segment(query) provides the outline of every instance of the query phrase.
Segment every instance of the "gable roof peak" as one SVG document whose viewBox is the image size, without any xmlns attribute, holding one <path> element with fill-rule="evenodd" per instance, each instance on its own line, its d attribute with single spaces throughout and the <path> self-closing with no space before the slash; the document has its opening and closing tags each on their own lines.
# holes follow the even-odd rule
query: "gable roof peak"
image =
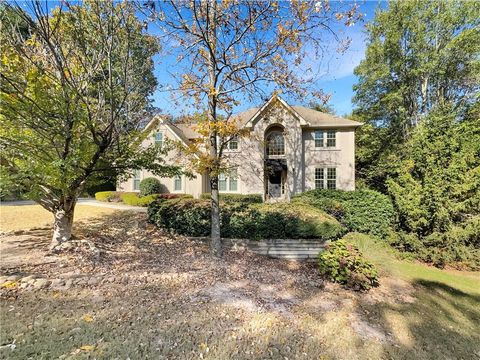
<svg viewBox="0 0 480 360">
<path fill-rule="evenodd" d="M 280 103 L 298 119 L 299 119 L 301 126 L 308 126 L 308 122 L 291 106 L 280 96 L 278 92 L 275 91 L 267 102 L 261 107 L 257 111 L 247 122 L 244 126 L 246 128 L 252 128 L 255 120 L 259 118 L 264 112 L 267 108 L 277 100 Z"/>
</svg>

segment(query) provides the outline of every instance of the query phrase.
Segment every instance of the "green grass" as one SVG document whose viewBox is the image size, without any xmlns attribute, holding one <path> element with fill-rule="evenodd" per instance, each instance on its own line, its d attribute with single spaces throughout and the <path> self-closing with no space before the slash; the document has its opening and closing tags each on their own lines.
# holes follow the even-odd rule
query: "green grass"
<svg viewBox="0 0 480 360">
<path fill-rule="evenodd" d="M 480 295 L 480 272 L 472 272 L 440 269 L 420 263 L 398 258 L 400 254 L 388 246 L 364 234 L 350 233 L 344 238 L 356 244 L 365 256 L 376 265 L 388 276 L 397 277 L 410 282 L 436 282 L 460 291 L 475 295 Z"/>
</svg>

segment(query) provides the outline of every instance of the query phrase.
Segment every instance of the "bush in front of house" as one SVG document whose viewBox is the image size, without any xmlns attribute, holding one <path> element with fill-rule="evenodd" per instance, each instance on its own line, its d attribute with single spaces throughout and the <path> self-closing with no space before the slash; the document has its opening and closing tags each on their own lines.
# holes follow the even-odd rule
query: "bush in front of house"
<svg viewBox="0 0 480 360">
<path fill-rule="evenodd" d="M 122 193 L 120 196 L 123 203 L 127 205 L 134 206 L 139 206 L 143 207 L 147 206 L 151 203 L 156 199 L 158 195 L 156 194 L 149 195 L 145 196 L 141 196 L 140 197 L 138 193 Z"/>
<path fill-rule="evenodd" d="M 249 204 L 225 203 L 221 208 L 221 232 L 223 237 L 230 238 L 259 239 L 318 239 L 323 240 L 340 238 L 346 230 L 337 220 L 320 210 L 304 204 Z M 156 201 L 150 204 L 148 213 L 150 221 L 158 226 L 183 235 L 192 236 L 210 236 L 211 217 L 210 202 L 206 200 L 173 199 L 173 200 Z"/>
<path fill-rule="evenodd" d="M 371 263 L 364 259 L 361 253 L 355 245 L 348 243 L 343 239 L 332 242 L 326 246 L 325 250 L 320 253 L 318 259 L 319 273 L 332 282 L 343 284 L 349 288 L 356 290 L 368 290 L 373 287 L 378 286 L 378 273 L 375 266 Z"/>
<path fill-rule="evenodd" d="M 121 201 L 120 197 L 120 193 L 115 191 L 103 191 L 95 193 L 95 198 L 97 201 L 110 202 L 116 202 Z"/>
<path fill-rule="evenodd" d="M 262 203 L 263 199 L 261 194 L 221 194 L 219 195 L 220 201 L 221 201 L 225 203 L 244 203 L 248 204 L 253 203 Z M 211 198 L 211 193 L 202 193 L 201 195 L 201 199 L 205 199 L 210 200 Z"/>
<path fill-rule="evenodd" d="M 140 181 L 139 188 L 140 192 L 140 196 L 146 196 L 156 194 L 160 194 L 164 188 L 161 183 L 157 178 L 149 177 Z"/>
<path fill-rule="evenodd" d="M 195 199 L 186 199 L 178 198 L 176 199 L 158 200 L 150 204 L 148 208 L 148 218 L 150 222 L 155 224 L 159 227 L 170 230 L 182 235 L 193 236 L 198 237 L 210 235 L 210 225 L 211 215 L 209 202 Z"/>
<path fill-rule="evenodd" d="M 313 190 L 305 192 L 296 196 L 293 201 L 306 203 L 322 210 L 333 216 L 348 228 L 349 231 L 353 231 L 371 234 L 383 238 L 388 235 L 395 221 L 395 212 L 391 201 L 389 197 L 378 192 L 371 190 L 365 189 L 353 191 L 327 190 Z"/>
<path fill-rule="evenodd" d="M 161 193 L 163 194 L 158 194 L 157 199 L 165 199 L 163 200 L 172 199 L 180 198 L 187 199 L 193 199 L 193 196 L 189 194 L 168 193 L 167 193 Z"/>
</svg>

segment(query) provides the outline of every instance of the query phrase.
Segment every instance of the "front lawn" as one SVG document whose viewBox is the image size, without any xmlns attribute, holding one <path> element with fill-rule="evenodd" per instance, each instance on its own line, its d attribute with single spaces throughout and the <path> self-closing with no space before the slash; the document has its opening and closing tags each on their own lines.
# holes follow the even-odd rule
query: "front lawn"
<svg viewBox="0 0 480 360">
<path fill-rule="evenodd" d="M 0 206 L 0 232 L 22 230 L 38 227 L 53 226 L 53 215 L 39 205 L 28 205 L 12 206 Z M 115 211 L 115 209 L 103 208 L 93 206 L 83 205 L 80 204 L 76 206 L 74 215 L 75 221 L 96 217 L 102 215 L 110 214 Z"/>
<path fill-rule="evenodd" d="M 85 358 L 180 359 L 426 359 L 474 359 L 480 357 L 480 290 L 478 286 L 479 273 L 440 270 L 423 265 L 396 259 L 392 251 L 368 238 L 355 236 L 356 241 L 368 258 L 381 269 L 380 286 L 367 293 L 349 291 L 336 284 L 322 284 L 315 265 L 270 259 L 241 250 L 228 249 L 220 262 L 209 255 L 207 244 L 180 236 L 166 234 L 145 222 L 145 214 L 117 213 L 76 225 L 76 238 L 91 240 L 102 252 L 100 260 L 89 257 L 87 252 L 73 252 L 61 256 L 59 262 L 35 267 L 24 263 L 22 273 L 41 273 L 44 277 L 74 276 L 73 285 L 56 289 L 30 290 L 11 288 L 1 290 L 0 329 L 0 359 L 48 358 L 79 359 Z M 40 240 L 48 235 L 48 231 L 36 231 L 35 236 Z M 14 242 L 20 238 L 10 236 L 1 240 Z M 9 276 L 19 268 L 2 270 Z"/>
</svg>

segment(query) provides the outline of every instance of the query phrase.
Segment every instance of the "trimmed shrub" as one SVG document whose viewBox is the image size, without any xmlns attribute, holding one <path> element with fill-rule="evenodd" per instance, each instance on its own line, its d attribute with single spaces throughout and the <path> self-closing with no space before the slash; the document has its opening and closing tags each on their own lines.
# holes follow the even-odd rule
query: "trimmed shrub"
<svg viewBox="0 0 480 360">
<path fill-rule="evenodd" d="M 345 228 L 336 220 L 322 211 L 303 204 L 251 204 L 225 203 L 221 208 L 221 228 L 222 236 L 229 238 L 264 239 L 286 238 L 299 239 L 319 239 L 323 240 L 340 238 L 345 232 Z M 202 200 L 174 199 L 170 200 L 156 201 L 149 206 L 149 220 L 156 225 L 186 236 L 210 236 L 211 209 L 210 211 L 210 201 Z"/>
<path fill-rule="evenodd" d="M 144 207 L 147 206 L 155 200 L 157 196 L 156 194 L 141 197 L 136 193 L 124 193 L 120 195 L 120 197 L 124 204 L 134 206 L 140 206 Z"/>
<path fill-rule="evenodd" d="M 103 192 L 99 192 L 95 193 L 95 199 L 98 201 L 108 202 L 112 202 L 116 200 L 114 199 L 118 199 L 119 201 L 119 193 L 118 193 L 115 191 L 101 191 Z"/>
<path fill-rule="evenodd" d="M 378 285 L 378 273 L 374 265 L 363 258 L 361 253 L 356 246 L 352 244 L 348 244 L 345 240 L 341 239 L 327 245 L 326 249 L 319 254 L 318 263 L 320 274 L 333 282 L 341 283 L 354 290 L 368 290 L 373 287 Z"/>
<path fill-rule="evenodd" d="M 294 198 L 294 202 L 302 202 L 313 206 L 324 211 L 333 216 L 348 228 L 349 231 L 354 231 L 366 233 L 380 237 L 386 237 L 394 224 L 395 214 L 393 206 L 389 197 L 373 190 L 364 189 L 355 191 L 327 190 L 311 190 L 298 195 Z"/>
<path fill-rule="evenodd" d="M 210 204 L 205 201 L 193 199 L 184 199 L 178 198 L 176 199 L 158 200 L 150 204 L 148 208 L 148 217 L 150 222 L 155 224 L 160 227 L 170 230 L 182 235 L 201 237 L 210 235 Z"/>
<path fill-rule="evenodd" d="M 164 188 L 161 183 L 157 178 L 150 177 L 142 180 L 141 181 L 139 185 L 140 192 L 140 196 L 144 196 L 161 193 L 163 188 Z"/>
<path fill-rule="evenodd" d="M 220 201 L 224 202 L 225 203 L 262 203 L 263 199 L 261 194 L 220 194 Z M 202 193 L 200 198 L 210 200 L 211 198 L 211 193 Z"/>
</svg>

